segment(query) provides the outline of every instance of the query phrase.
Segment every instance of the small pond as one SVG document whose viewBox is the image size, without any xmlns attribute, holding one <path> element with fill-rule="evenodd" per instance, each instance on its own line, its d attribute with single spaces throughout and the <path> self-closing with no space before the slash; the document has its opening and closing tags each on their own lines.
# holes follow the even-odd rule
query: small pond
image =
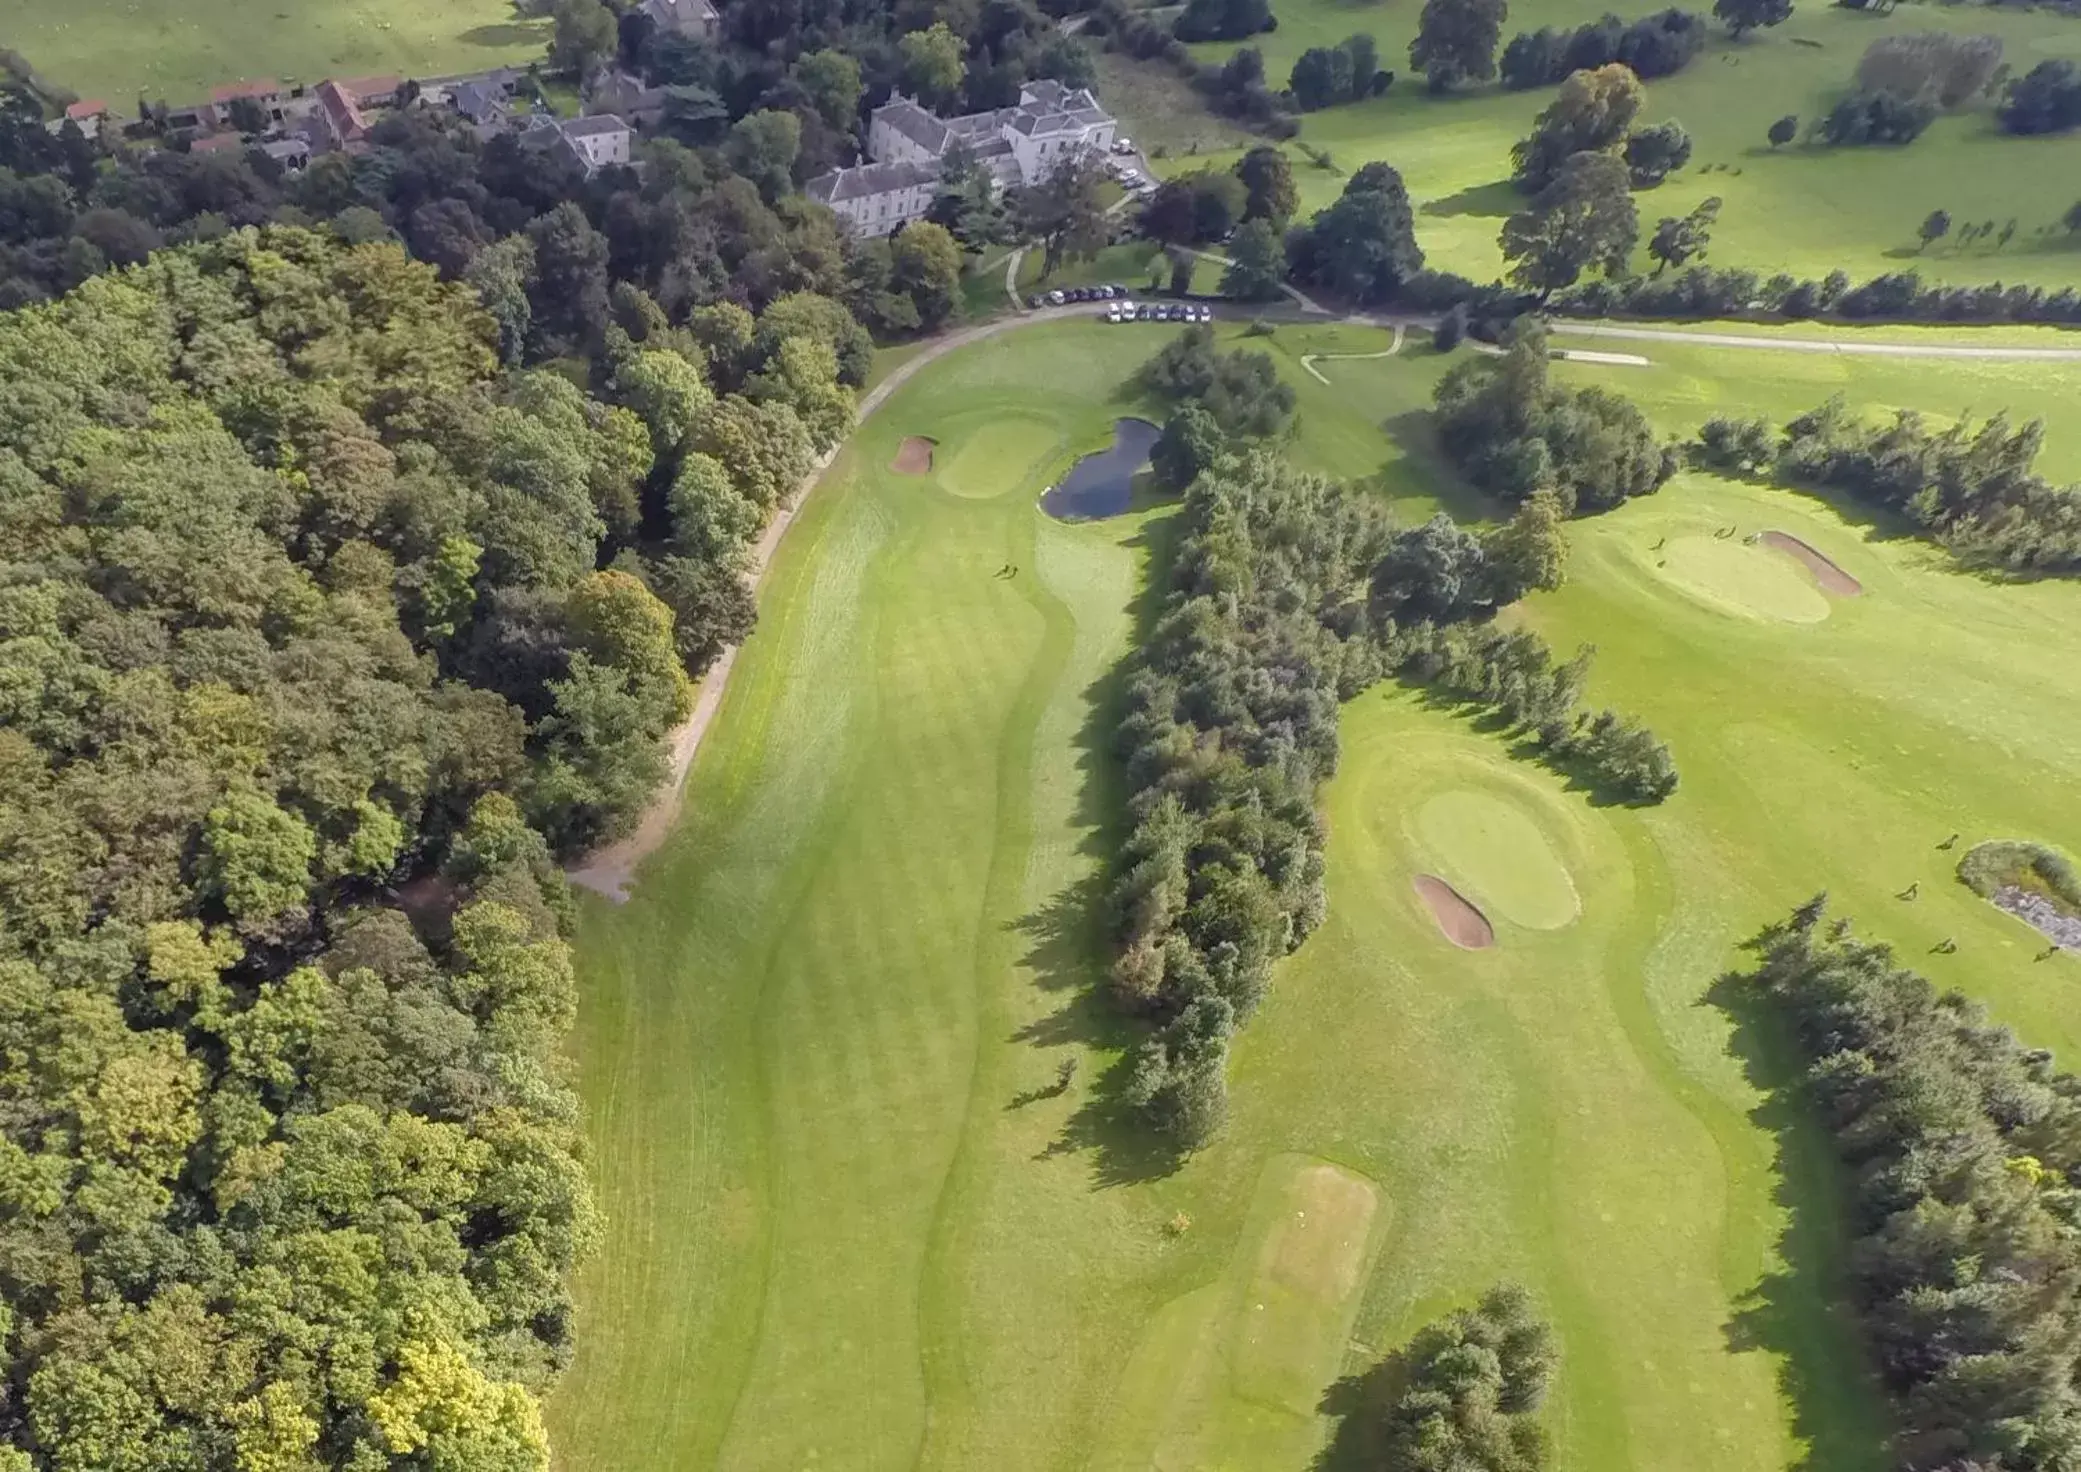
<svg viewBox="0 0 2081 1472">
<path fill-rule="evenodd" d="M 1115 441 L 1109 448 L 1082 456 L 1063 480 L 1048 489 L 1041 499 L 1042 509 L 1061 520 L 1081 520 L 1115 516 L 1129 509 L 1134 476 L 1148 465 L 1150 452 L 1161 431 L 1156 424 L 1137 418 L 1121 418 L 1114 422 Z"/>
</svg>

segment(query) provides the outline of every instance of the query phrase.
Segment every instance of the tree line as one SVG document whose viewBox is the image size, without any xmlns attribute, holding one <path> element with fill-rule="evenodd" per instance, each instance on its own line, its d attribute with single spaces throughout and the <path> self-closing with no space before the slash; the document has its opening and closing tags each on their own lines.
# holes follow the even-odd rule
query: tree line
<svg viewBox="0 0 2081 1472">
<path fill-rule="evenodd" d="M 1298 473 L 1280 460 L 1277 441 L 1291 430 L 1294 398 L 1265 353 L 1215 351 L 1211 331 L 1197 327 L 1169 343 L 1144 372 L 1143 387 L 1174 402 L 1151 457 L 1160 482 L 1186 488 L 1161 618 L 1131 661 L 1117 743 L 1129 782 L 1131 830 L 1115 861 L 1113 999 L 1154 1028 L 1134 1058 L 1126 1097 L 1160 1135 L 1183 1150 L 1205 1144 L 1225 1120 L 1228 1039 L 1263 999 L 1275 962 L 1302 942 L 1323 917 L 1323 832 L 1315 805 L 1319 787 L 1336 769 L 1338 705 L 1387 675 L 1400 674 L 1504 711 L 1535 747 L 1631 797 L 1653 801 L 1675 788 L 1674 762 L 1649 732 L 1608 712 L 1592 719 L 1577 708 L 1589 654 L 1556 671 L 1543 643 L 1527 632 L 1499 640 L 1479 631 L 1494 612 L 1536 587 L 1558 587 L 1565 566 L 1564 505 L 1553 486 L 1537 487 L 1509 524 L 1476 536 L 1441 515 L 1422 527 L 1400 528 L 1365 490 Z"/>
<path fill-rule="evenodd" d="M 1698 453 L 1704 463 L 1730 473 L 1750 474 L 1769 469 L 1791 484 L 1843 492 L 1857 501 L 1908 520 L 1968 564 L 2020 577 L 2081 576 L 2081 487 L 2053 485 L 2033 469 L 2046 432 L 2041 419 L 2015 426 L 2001 413 L 1977 424 L 1967 417 L 1936 430 L 1915 410 L 1900 410 L 1888 422 L 1870 423 L 1857 416 L 1839 394 L 1787 424 L 1778 442 L 1765 420 L 1710 419 L 1700 430 Z"/>
<path fill-rule="evenodd" d="M 1850 1299 L 1900 1421 L 1893 1456 L 1901 1467 L 2051 1472 L 2081 1458 L 2081 1243 L 2074 1226 L 2081 1209 L 2081 1079 L 2056 1069 L 2049 1052 L 2026 1047 L 1977 1005 L 1899 965 L 1889 947 L 1860 940 L 1818 897 L 1746 942 L 1753 968 L 1729 979 L 1730 992 L 1779 1018 L 1806 1067 L 1797 1088 L 1834 1141 L 1850 1197 Z"/>
</svg>

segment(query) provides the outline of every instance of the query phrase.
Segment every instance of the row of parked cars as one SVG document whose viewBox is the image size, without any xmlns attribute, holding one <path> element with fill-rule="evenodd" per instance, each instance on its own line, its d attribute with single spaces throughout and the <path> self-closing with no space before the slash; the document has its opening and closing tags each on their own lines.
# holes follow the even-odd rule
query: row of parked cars
<svg viewBox="0 0 2081 1472">
<path fill-rule="evenodd" d="M 1028 299 L 1028 307 L 1036 309 L 1046 306 L 1059 306 L 1064 304 L 1125 299 L 1129 293 L 1125 286 L 1116 283 L 1096 286 L 1053 290 L 1035 294 Z"/>
<path fill-rule="evenodd" d="M 1196 323 L 1211 322 L 1213 317 L 1211 308 L 1202 304 L 1167 304 L 1135 303 L 1130 301 L 1110 304 L 1102 316 L 1106 322 L 1155 321 Z"/>
</svg>

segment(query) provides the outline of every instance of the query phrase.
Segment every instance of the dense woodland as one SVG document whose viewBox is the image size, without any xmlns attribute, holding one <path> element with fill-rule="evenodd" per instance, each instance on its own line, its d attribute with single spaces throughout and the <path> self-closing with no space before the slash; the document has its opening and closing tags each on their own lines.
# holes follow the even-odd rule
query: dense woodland
<svg viewBox="0 0 2081 1472">
<path fill-rule="evenodd" d="M 2054 1472 L 2081 1460 L 2081 1233 L 2081 1081 L 1988 1020 L 1982 1008 L 1898 965 L 1888 947 L 1861 942 L 1816 899 L 1749 941 L 1755 969 L 1733 980 L 1739 1006 L 1751 994 L 1782 1021 L 1805 1064 L 1804 1092 L 1835 1143 L 1851 1188 L 1851 1297 L 1900 1419 L 1895 1465 L 1946 1472 Z"/>
<path fill-rule="evenodd" d="M 660 736 L 687 709 L 688 677 L 749 617 L 738 570 L 744 544 L 851 414 L 830 340 L 837 304 L 798 297 L 728 320 L 741 342 L 713 362 L 744 391 L 717 398 L 701 350 L 606 334 L 604 399 L 551 372 L 501 369 L 501 327 L 472 294 L 399 250 L 277 227 L 176 251 L 0 320 L 0 764 L 0 1097 L 5 1099 L 0 1280 L 8 1310 L 0 1464 L 96 1472 L 205 1466 L 539 1468 L 547 1457 L 535 1401 L 570 1351 L 566 1275 L 595 1229 L 559 1047 L 575 1006 L 558 854 L 621 831 L 663 776 Z"/>
</svg>

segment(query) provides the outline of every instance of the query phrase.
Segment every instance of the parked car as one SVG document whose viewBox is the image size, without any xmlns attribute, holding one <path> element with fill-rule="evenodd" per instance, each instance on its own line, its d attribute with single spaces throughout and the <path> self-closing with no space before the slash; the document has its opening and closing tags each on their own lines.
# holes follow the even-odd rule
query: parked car
<svg viewBox="0 0 2081 1472">
<path fill-rule="evenodd" d="M 1119 323 L 1122 319 L 1122 311 L 1119 303 L 1113 303 L 1108 306 L 1104 314 L 1104 320 L 1110 323 Z"/>
<path fill-rule="evenodd" d="M 1197 307 L 1197 320 L 1202 323 L 1212 323 L 1214 315 L 1210 306 L 1203 304 Z"/>
<path fill-rule="evenodd" d="M 1038 309 L 1046 304 L 1045 296 L 1040 293 L 1036 293 L 1028 298 L 1027 304 L 1029 308 Z"/>
<path fill-rule="evenodd" d="M 1065 300 L 1065 295 L 1060 289 L 1049 291 L 1047 298 L 1048 302 L 1052 305 L 1062 305 Z"/>
<path fill-rule="evenodd" d="M 1111 145 L 1111 152 L 1122 155 L 1131 154 L 1135 151 L 1131 139 L 1120 137 L 1115 139 Z"/>
</svg>

